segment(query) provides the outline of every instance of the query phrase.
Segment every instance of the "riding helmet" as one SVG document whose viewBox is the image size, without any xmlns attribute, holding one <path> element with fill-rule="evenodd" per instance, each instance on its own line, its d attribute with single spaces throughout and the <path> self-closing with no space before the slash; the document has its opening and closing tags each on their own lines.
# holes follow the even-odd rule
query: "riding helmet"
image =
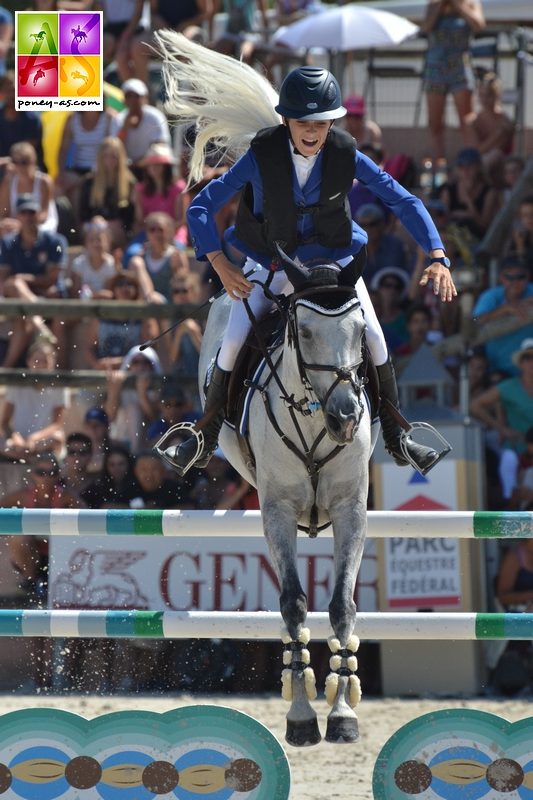
<svg viewBox="0 0 533 800">
<path fill-rule="evenodd" d="M 342 117 L 346 114 L 346 110 L 342 105 L 340 86 L 333 74 L 324 68 L 305 66 L 291 71 L 284 80 L 281 86 L 279 97 L 279 102 L 275 109 L 281 116 L 290 119 L 331 120 Z"/>
</svg>

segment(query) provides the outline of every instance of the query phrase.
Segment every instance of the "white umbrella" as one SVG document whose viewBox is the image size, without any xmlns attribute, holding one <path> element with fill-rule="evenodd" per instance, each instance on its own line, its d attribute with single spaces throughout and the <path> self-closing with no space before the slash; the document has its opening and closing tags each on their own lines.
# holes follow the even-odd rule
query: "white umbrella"
<svg viewBox="0 0 533 800">
<path fill-rule="evenodd" d="M 315 12 L 288 26 L 279 29 L 272 38 L 274 42 L 285 45 L 293 49 L 319 47 L 327 50 L 346 51 L 398 44 L 417 33 L 420 28 L 404 18 L 389 12 L 353 3 L 327 10 Z"/>
</svg>

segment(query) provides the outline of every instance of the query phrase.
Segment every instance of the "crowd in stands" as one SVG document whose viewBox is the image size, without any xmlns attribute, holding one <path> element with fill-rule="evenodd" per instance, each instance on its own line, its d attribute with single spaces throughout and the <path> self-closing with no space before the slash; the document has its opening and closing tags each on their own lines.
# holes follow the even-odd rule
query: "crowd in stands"
<svg viewBox="0 0 533 800">
<path fill-rule="evenodd" d="M 299 64 L 308 55 L 269 45 L 269 31 L 308 13 L 308 0 L 149 0 L 43 2 L 35 0 L 32 9 L 92 8 L 104 11 L 105 61 L 115 63 L 124 105 L 122 110 L 71 112 L 62 128 L 55 165 L 46 162 L 43 152 L 43 122 L 37 112 L 15 110 L 11 14 L 0 6 L 0 295 L 30 303 L 45 299 L 82 300 L 102 304 L 111 300 L 166 305 L 203 303 L 220 288 L 215 274 L 193 259 L 185 213 L 197 187 L 187 185 L 188 131 L 175 131 L 165 113 L 159 66 L 151 48 L 155 29 L 170 27 L 209 47 L 245 60 L 277 82 L 288 64 Z M 477 328 L 507 318 L 521 319 L 521 325 L 445 362 L 457 383 L 463 356 L 468 362 L 470 413 L 486 430 L 488 508 L 533 509 L 533 190 L 522 198 L 495 270 L 478 265 L 478 251 L 483 238 L 527 170 L 529 153 L 516 152 L 515 124 L 503 109 L 501 79 L 487 69 L 476 75 L 463 57 L 484 22 L 476 1 L 464 15 L 461 0 L 431 0 L 424 28 L 429 38 L 425 81 L 429 114 L 428 151 L 434 150 L 429 184 L 411 153 L 398 153 L 377 120 L 370 119 L 363 96 L 346 97 L 347 117 L 340 122 L 357 140 L 358 147 L 412 191 L 422 196 L 446 245 L 463 298 L 455 304 L 439 304 L 430 288 L 418 284 L 427 257 L 404 233 L 394 216 L 362 185 L 355 184 L 349 197 L 353 217 L 368 233 L 368 260 L 364 275 L 398 370 L 423 343 L 430 346 L 462 331 L 471 318 Z M 188 317 L 153 347 L 140 351 L 140 345 L 160 335 L 174 318 L 80 319 L 28 315 L 15 319 L 0 318 L 0 367 L 32 370 L 104 370 L 106 383 L 102 390 L 43 385 L 36 381 L 6 387 L 0 417 L 0 467 L 9 476 L 1 507 L 98 508 L 257 508 L 257 496 L 217 451 L 208 468 L 177 478 L 153 453 L 152 447 L 171 425 L 199 417 L 199 400 L 194 386 L 204 323 Z M 29 602 L 41 604 L 46 576 L 46 548 L 41 540 L 12 536 L 9 553 Z M 455 152 L 446 151 L 443 119 L 446 94 L 454 96 L 462 142 Z M 225 228 L 235 213 L 234 202 L 220 212 L 220 227 Z M 226 167 L 205 161 L 205 181 Z M 215 14 L 225 12 L 223 31 L 215 36 Z"/>
</svg>

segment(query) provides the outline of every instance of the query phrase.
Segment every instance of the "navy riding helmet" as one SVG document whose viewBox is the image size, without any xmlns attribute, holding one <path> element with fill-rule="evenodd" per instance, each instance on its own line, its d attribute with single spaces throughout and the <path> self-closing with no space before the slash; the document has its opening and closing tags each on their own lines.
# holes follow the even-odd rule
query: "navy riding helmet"
<svg viewBox="0 0 533 800">
<path fill-rule="evenodd" d="M 342 117 L 346 114 L 346 110 L 342 105 L 340 85 L 331 72 L 320 67 L 304 66 L 291 71 L 284 80 L 281 86 L 279 97 L 279 102 L 275 109 L 281 116 L 289 119 L 326 120 L 332 120 Z"/>
</svg>

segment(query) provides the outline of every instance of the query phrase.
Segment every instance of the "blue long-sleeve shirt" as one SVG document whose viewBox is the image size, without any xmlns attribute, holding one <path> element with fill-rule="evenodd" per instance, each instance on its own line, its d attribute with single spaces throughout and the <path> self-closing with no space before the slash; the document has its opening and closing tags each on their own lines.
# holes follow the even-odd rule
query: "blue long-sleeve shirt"
<svg viewBox="0 0 533 800">
<path fill-rule="evenodd" d="M 249 182 L 253 188 L 254 214 L 261 215 L 263 208 L 263 188 L 259 167 L 253 152 L 250 148 L 225 174 L 209 183 L 194 199 L 188 209 L 187 218 L 197 259 L 205 260 L 207 253 L 222 249 L 220 235 L 215 224 L 215 214 Z M 409 192 L 365 155 L 354 149 L 355 167 L 355 177 L 383 202 L 398 218 L 425 252 L 443 247 L 440 236 L 431 217 L 420 199 Z M 368 238 L 365 231 L 353 220 L 351 244 L 344 248 L 327 248 L 315 242 L 300 245 L 291 257 L 297 256 L 302 262 L 322 257 L 336 261 L 356 254 L 367 242 Z M 318 203 L 320 195 L 322 156 L 321 152 L 304 186 L 299 186 L 293 165 L 292 181 L 294 202 L 299 206 L 312 206 Z M 237 239 L 233 225 L 224 232 L 224 240 L 267 268 L 270 263 L 269 255 L 255 253 L 244 241 Z M 306 214 L 298 218 L 299 232 L 306 235 L 312 232 L 312 214 Z"/>
</svg>

